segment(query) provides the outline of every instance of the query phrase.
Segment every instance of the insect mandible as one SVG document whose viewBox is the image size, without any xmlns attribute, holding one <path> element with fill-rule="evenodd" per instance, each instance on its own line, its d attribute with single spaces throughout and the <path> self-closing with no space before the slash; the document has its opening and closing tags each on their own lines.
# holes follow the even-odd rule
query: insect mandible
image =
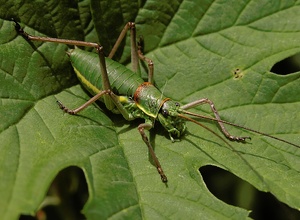
<svg viewBox="0 0 300 220">
<path fill-rule="evenodd" d="M 27 40 L 32 41 L 52 42 L 78 46 L 92 47 L 96 49 L 97 53 L 86 52 L 78 48 L 71 49 L 67 52 L 75 72 L 79 80 L 86 89 L 94 96 L 84 104 L 77 108 L 72 110 L 63 105 L 61 101 L 57 101 L 60 108 L 65 112 L 73 115 L 78 113 L 97 100 L 101 98 L 107 109 L 117 114 L 121 114 L 128 121 L 138 118 L 142 118 L 146 121 L 138 126 L 138 130 L 143 140 L 147 146 L 162 181 L 166 183 L 168 180 L 144 130 L 149 130 L 154 127 L 155 121 L 159 121 L 167 131 L 171 140 L 179 139 L 186 129 L 185 121 L 190 121 L 210 131 L 228 144 L 222 137 L 210 129 L 194 119 L 185 115 L 216 121 L 225 137 L 232 141 L 243 142 L 251 137 L 239 137 L 231 135 L 226 129 L 224 124 L 228 124 L 260 134 L 289 144 L 300 148 L 300 146 L 285 140 L 248 128 L 225 121 L 221 119 L 212 101 L 206 98 L 200 99 L 187 104 L 183 105 L 164 96 L 153 84 L 153 76 L 154 70 L 152 60 L 144 56 L 142 50 L 142 41 L 136 42 L 136 31 L 134 22 L 128 22 L 123 29 L 108 57 L 104 57 L 103 48 L 100 44 L 96 43 L 64 39 L 34 36 L 25 32 L 14 19 L 16 31 Z M 111 59 L 128 31 L 130 29 L 132 70 L 131 70 Z M 204 116 L 187 111 L 189 109 L 202 104 L 208 104 L 214 114 L 215 118 Z M 139 59 L 148 63 L 148 81 L 146 82 L 137 74 L 139 67 Z"/>
</svg>

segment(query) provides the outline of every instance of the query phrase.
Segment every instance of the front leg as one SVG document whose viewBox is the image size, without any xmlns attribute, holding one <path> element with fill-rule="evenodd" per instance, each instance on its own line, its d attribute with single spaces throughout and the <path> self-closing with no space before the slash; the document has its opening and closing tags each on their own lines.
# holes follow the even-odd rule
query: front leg
<svg viewBox="0 0 300 220">
<path fill-rule="evenodd" d="M 231 135 L 227 130 L 222 122 L 217 110 L 216 109 L 213 102 L 210 100 L 206 98 L 203 98 L 187 104 L 182 106 L 181 109 L 186 110 L 184 109 L 189 109 L 201 104 L 209 104 L 210 107 L 215 116 L 223 134 L 230 140 L 235 141 L 244 141 L 247 139 L 251 139 L 251 138 L 247 136 L 248 137 L 240 137 Z"/>
</svg>

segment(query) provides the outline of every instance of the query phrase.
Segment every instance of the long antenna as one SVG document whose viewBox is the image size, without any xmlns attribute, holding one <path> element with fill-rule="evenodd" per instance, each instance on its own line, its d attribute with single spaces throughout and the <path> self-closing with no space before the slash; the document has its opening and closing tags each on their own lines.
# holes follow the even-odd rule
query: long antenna
<svg viewBox="0 0 300 220">
<path fill-rule="evenodd" d="M 242 155 L 231 146 L 227 140 L 218 134 L 208 127 L 197 121 L 184 115 L 180 114 L 178 114 L 178 116 L 184 119 L 192 122 L 204 128 L 213 134 L 220 139 L 234 152 L 245 162 L 255 174 L 259 177 L 262 182 L 263 180 L 263 178 L 253 167 Z"/>
<path fill-rule="evenodd" d="M 202 115 L 194 113 L 184 110 L 182 110 L 182 113 L 186 114 L 200 118 L 207 119 L 213 121 L 222 122 L 222 123 L 237 127 L 250 131 L 254 133 L 256 133 L 264 136 L 269 137 L 276 140 L 289 144 L 298 148 L 300 148 L 300 146 L 298 145 L 283 139 L 273 136 L 263 132 L 257 131 L 253 129 L 239 125 L 226 121 Z"/>
</svg>

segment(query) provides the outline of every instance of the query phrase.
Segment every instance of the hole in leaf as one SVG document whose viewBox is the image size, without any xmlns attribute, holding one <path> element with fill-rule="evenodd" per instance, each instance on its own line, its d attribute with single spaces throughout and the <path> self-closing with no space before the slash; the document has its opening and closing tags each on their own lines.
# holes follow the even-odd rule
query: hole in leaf
<svg viewBox="0 0 300 220">
<path fill-rule="evenodd" d="M 259 191 L 250 184 L 231 173 L 218 167 L 209 165 L 200 168 L 200 172 L 207 187 L 212 194 L 221 200 L 228 204 L 240 207 L 248 210 L 252 210 L 250 217 L 257 220 L 262 219 L 274 219 L 272 220 L 281 219 L 300 219 L 300 213 L 296 210 L 291 208 L 285 204 L 277 200 L 272 194 Z"/>
<path fill-rule="evenodd" d="M 242 76 L 244 75 L 240 72 L 242 72 L 241 69 L 237 68 L 234 70 L 234 78 L 237 79 L 244 77 Z"/>
<path fill-rule="evenodd" d="M 300 71 L 300 53 L 299 53 L 280 61 L 274 65 L 271 69 L 271 73 L 272 72 L 276 74 L 283 75 L 287 75 L 296 72 Z"/>
<path fill-rule="evenodd" d="M 88 198 L 88 188 L 85 177 L 83 171 L 79 168 L 75 166 L 70 166 L 60 171 L 51 184 L 45 198 L 41 205 L 41 207 L 36 213 L 36 217 L 23 215 L 19 218 L 22 220 L 37 219 L 55 219 L 59 220 L 66 219 L 72 219 L 77 220 L 82 219 L 86 219 L 84 215 L 80 213 L 82 209 Z"/>
</svg>

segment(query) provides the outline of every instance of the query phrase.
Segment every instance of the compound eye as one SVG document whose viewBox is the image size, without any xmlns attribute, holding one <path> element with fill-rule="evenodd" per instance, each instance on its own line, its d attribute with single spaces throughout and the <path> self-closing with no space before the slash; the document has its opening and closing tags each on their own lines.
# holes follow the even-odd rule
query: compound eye
<svg viewBox="0 0 300 220">
<path fill-rule="evenodd" d="M 176 102 L 175 101 L 175 106 L 179 107 L 180 105 L 180 103 Z"/>
<path fill-rule="evenodd" d="M 165 117 L 166 116 L 169 114 L 168 110 L 164 109 L 163 108 L 162 113 Z"/>
</svg>

